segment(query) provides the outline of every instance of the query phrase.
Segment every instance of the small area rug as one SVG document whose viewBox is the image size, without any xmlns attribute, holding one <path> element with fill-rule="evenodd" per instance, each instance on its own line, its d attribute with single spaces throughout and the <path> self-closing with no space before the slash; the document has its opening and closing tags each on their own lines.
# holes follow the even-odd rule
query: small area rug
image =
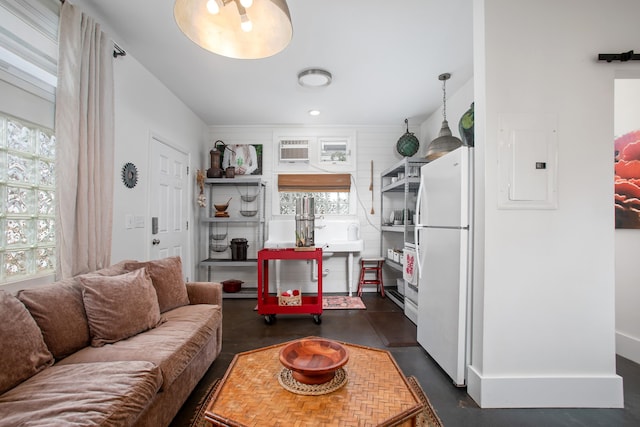
<svg viewBox="0 0 640 427">
<path fill-rule="evenodd" d="M 365 305 L 360 297 L 338 296 L 323 296 L 323 310 L 351 309 L 366 309 Z M 257 304 L 254 309 L 257 310 Z"/>
<path fill-rule="evenodd" d="M 409 376 L 407 379 L 409 384 L 420 400 L 423 404 L 423 411 L 416 416 L 416 427 L 444 427 L 423 390 L 414 376 Z M 205 419 L 204 415 L 209 402 L 221 380 L 217 379 L 213 383 L 198 404 L 194 415 L 191 420 L 190 427 L 210 427 L 210 425 Z"/>
<path fill-rule="evenodd" d="M 405 316 L 403 312 L 368 312 L 364 314 L 386 347 L 405 347 L 418 345 L 416 338 L 417 334 L 417 329 L 415 324 Z"/>
<path fill-rule="evenodd" d="M 360 297 L 338 296 L 323 296 L 323 309 L 327 310 L 336 309 L 366 309 L 365 305 Z"/>
</svg>

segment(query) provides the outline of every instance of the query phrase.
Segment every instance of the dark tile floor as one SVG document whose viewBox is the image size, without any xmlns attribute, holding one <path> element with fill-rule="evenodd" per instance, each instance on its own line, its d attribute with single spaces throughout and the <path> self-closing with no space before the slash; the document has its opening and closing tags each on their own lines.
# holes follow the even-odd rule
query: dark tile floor
<svg viewBox="0 0 640 427">
<path fill-rule="evenodd" d="M 480 409 L 466 393 L 465 389 L 457 389 L 421 347 L 386 348 L 366 318 L 364 310 L 324 310 L 320 326 L 315 324 L 310 315 L 295 316 L 282 314 L 273 325 L 266 325 L 263 318 L 253 310 L 256 304 L 256 299 L 225 299 L 223 306 L 223 346 L 221 354 L 212 365 L 172 423 L 172 427 L 188 426 L 197 404 L 209 385 L 217 378 L 221 378 L 236 353 L 303 337 L 314 335 L 389 350 L 407 376 L 412 375 L 417 378 L 443 423 L 446 427 L 463 426 L 640 426 L 640 365 L 623 358 L 617 357 L 617 372 L 624 378 L 625 409 Z M 363 299 L 369 311 L 400 311 L 397 306 L 387 298 L 381 298 L 376 295 L 365 295 Z"/>
</svg>

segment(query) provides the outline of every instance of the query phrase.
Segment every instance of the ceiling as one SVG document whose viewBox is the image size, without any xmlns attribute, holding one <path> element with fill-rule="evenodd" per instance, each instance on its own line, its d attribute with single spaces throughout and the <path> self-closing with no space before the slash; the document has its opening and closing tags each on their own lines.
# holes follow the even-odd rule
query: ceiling
<svg viewBox="0 0 640 427">
<path fill-rule="evenodd" d="M 453 75 L 447 83 L 447 94 L 453 93 L 472 77 L 472 0 L 287 0 L 293 25 L 293 39 L 285 50 L 271 57 L 257 60 L 241 60 L 222 57 L 200 48 L 180 32 L 173 17 L 173 0 L 76 0 L 72 1 L 100 21 L 117 43 L 152 73 L 208 125 L 404 125 L 405 117 L 415 126 L 442 105 L 442 84 L 438 79 L 439 74 L 448 72 Z M 324 68 L 332 73 L 333 81 L 329 87 L 311 89 L 298 86 L 297 73 L 309 67 Z M 307 113 L 313 108 L 322 113 L 314 118 Z"/>
</svg>

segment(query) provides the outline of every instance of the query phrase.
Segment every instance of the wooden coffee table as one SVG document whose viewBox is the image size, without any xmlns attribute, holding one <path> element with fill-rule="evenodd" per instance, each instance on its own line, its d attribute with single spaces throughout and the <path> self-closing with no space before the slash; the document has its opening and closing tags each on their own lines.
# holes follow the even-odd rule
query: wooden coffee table
<svg viewBox="0 0 640 427">
<path fill-rule="evenodd" d="M 344 366 L 347 376 L 347 383 L 336 391 L 321 395 L 301 395 L 285 390 L 277 378 L 283 368 L 279 360 L 279 351 L 286 343 L 237 354 L 227 370 L 206 409 L 205 418 L 215 426 L 317 426 L 321 425 L 350 426 L 415 426 L 415 417 L 424 407 L 390 353 L 383 350 L 341 342 L 349 351 L 349 362 Z"/>
</svg>

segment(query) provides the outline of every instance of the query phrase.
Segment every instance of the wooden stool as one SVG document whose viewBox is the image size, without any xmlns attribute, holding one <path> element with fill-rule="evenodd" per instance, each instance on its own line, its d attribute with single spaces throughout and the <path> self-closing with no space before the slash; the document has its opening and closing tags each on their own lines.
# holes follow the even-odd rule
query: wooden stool
<svg viewBox="0 0 640 427">
<path fill-rule="evenodd" d="M 361 258 L 360 261 L 361 267 L 358 288 L 358 296 L 362 296 L 362 287 L 368 285 L 376 285 L 377 289 L 382 297 L 385 297 L 382 274 L 382 267 L 384 262 L 384 258 Z M 375 277 L 366 278 L 367 273 Z"/>
</svg>

